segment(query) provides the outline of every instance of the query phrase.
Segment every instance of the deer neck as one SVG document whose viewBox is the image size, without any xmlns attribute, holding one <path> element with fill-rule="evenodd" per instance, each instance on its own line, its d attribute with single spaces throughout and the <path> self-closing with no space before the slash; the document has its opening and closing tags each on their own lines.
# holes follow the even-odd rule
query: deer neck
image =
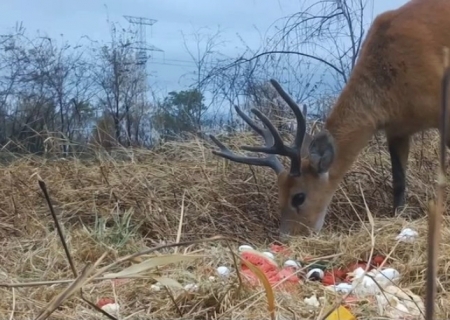
<svg viewBox="0 0 450 320">
<path fill-rule="evenodd" d="M 329 176 L 330 181 L 333 187 L 336 188 L 350 168 L 363 148 L 368 145 L 369 141 L 376 132 L 377 124 L 376 118 L 373 114 L 374 102 L 376 96 L 373 91 L 373 87 L 365 86 L 363 79 L 356 79 L 354 77 L 346 85 L 331 112 L 325 124 L 325 128 L 330 132 L 334 139 L 336 147 L 336 156 L 330 169 Z"/>
</svg>

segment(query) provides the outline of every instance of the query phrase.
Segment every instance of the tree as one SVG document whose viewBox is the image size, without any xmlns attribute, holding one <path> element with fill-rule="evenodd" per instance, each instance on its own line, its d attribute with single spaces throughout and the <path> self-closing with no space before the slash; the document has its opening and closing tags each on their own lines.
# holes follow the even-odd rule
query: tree
<svg viewBox="0 0 450 320">
<path fill-rule="evenodd" d="M 308 2 L 302 10 L 280 20 L 281 24 L 275 25 L 275 31 L 264 42 L 257 51 L 247 47 L 245 51 L 236 58 L 219 61 L 212 67 L 202 81 L 202 85 L 207 87 L 213 93 L 213 100 L 216 105 L 228 104 L 231 123 L 235 123 L 233 105 L 249 104 L 249 93 L 260 91 L 255 89 L 272 78 L 277 79 L 283 87 L 298 103 L 310 106 L 309 114 L 315 115 L 317 111 L 312 108 L 315 104 L 315 100 L 321 99 L 325 96 L 331 97 L 341 90 L 356 63 L 362 43 L 367 23 L 365 14 L 369 3 L 374 0 L 330 0 L 324 1 Z M 252 104 L 258 103 L 259 98 L 255 96 Z M 328 110 L 320 110 L 321 117 Z"/>
<path fill-rule="evenodd" d="M 183 133 L 189 133 L 200 134 L 202 127 L 205 113 L 207 108 L 204 103 L 204 99 L 203 95 L 197 88 L 178 92 L 172 91 L 168 95 L 160 105 L 156 113 L 153 117 L 153 123 L 154 127 L 160 134 L 163 139 L 168 140 L 172 140 L 182 136 Z"/>
<path fill-rule="evenodd" d="M 133 109 L 137 107 L 134 97 L 138 96 L 144 88 L 139 85 L 142 83 L 142 75 L 139 71 L 137 58 L 135 54 L 134 46 L 137 41 L 134 34 L 126 30 L 118 31 L 113 23 L 111 30 L 112 41 L 109 44 L 93 50 L 95 63 L 93 67 L 94 71 L 94 78 L 99 89 L 98 96 L 100 107 L 113 118 L 116 142 L 120 144 L 125 140 L 129 146 L 132 140 L 132 115 Z M 124 138 L 124 131 L 126 134 Z"/>
</svg>

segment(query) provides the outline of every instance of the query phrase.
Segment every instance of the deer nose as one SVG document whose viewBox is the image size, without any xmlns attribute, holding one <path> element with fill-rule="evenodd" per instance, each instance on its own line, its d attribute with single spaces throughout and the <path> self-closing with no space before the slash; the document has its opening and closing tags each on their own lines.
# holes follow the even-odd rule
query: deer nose
<svg viewBox="0 0 450 320">
<path fill-rule="evenodd" d="M 283 222 L 281 222 L 280 227 L 280 232 L 279 237 L 280 235 L 280 240 L 283 242 L 288 242 L 288 240 L 290 236 L 290 228 L 289 223 Z"/>
<path fill-rule="evenodd" d="M 283 243 L 288 243 L 289 241 L 290 235 L 286 233 L 280 232 L 280 241 Z"/>
</svg>

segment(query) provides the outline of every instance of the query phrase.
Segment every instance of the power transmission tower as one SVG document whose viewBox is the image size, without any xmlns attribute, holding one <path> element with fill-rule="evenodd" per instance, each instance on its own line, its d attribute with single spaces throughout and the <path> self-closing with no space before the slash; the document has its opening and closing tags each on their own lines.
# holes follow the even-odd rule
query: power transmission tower
<svg viewBox="0 0 450 320">
<path fill-rule="evenodd" d="M 124 18 L 131 24 L 136 25 L 137 29 L 137 33 L 138 39 L 136 46 L 131 47 L 136 50 L 136 63 L 139 69 L 142 88 L 141 92 L 139 97 L 136 97 L 143 107 L 145 107 L 148 82 L 147 81 L 147 63 L 151 55 L 147 53 L 150 51 L 153 52 L 164 52 L 163 50 L 153 45 L 147 43 L 146 27 L 151 26 L 157 22 L 157 20 L 147 18 L 143 17 L 139 17 L 124 15 Z"/>
</svg>

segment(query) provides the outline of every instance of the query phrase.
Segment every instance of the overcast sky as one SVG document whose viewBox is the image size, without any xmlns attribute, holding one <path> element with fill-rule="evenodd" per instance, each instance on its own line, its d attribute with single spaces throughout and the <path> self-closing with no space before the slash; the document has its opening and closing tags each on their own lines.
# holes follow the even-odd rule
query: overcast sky
<svg viewBox="0 0 450 320">
<path fill-rule="evenodd" d="M 258 48 L 261 42 L 261 37 L 276 20 L 298 11 L 303 1 L 292 0 L 154 0 L 1 0 L 0 5 L 2 16 L 0 23 L 0 34 L 6 33 L 18 22 L 22 22 L 29 33 L 39 30 L 57 39 L 62 33 L 67 41 L 75 42 L 86 34 L 93 40 L 107 41 L 111 38 L 106 20 L 108 16 L 111 21 L 119 22 L 123 26 L 127 26 L 127 22 L 122 15 L 140 16 L 158 20 L 147 34 L 147 42 L 163 50 L 164 53 L 156 52 L 149 68 L 153 75 L 152 83 L 157 81 L 163 91 L 178 90 L 188 85 L 188 80 L 179 79 L 182 75 L 193 70 L 193 63 L 183 44 L 182 31 L 188 34 L 201 27 L 207 27 L 214 31 L 219 26 L 223 30 L 222 37 L 227 43 L 222 52 L 233 57 L 241 52 L 243 47 L 238 35 L 251 47 Z M 398 7 L 406 2 L 406 0 L 374 0 L 374 15 Z M 192 39 L 188 44 L 191 48 L 195 48 L 196 42 Z M 315 0 L 305 0 L 313 4 Z"/>
</svg>

